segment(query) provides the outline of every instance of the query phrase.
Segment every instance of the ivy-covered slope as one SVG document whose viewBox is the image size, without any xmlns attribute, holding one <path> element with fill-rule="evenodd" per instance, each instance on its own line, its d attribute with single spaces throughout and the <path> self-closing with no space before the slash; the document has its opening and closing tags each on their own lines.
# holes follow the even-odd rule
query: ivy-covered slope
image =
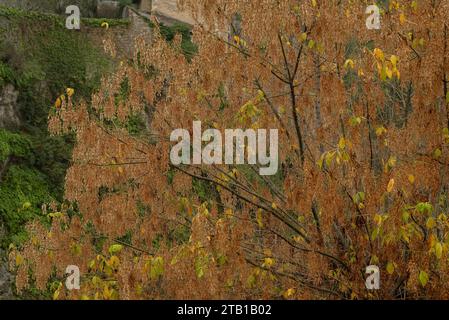
<svg viewBox="0 0 449 320">
<path fill-rule="evenodd" d="M 65 29 L 63 16 L 26 11 L 8 7 L 0 6 L 0 88 L 11 83 L 19 93 L 18 106 L 22 122 L 21 126 L 12 130 L 0 129 L 0 221 L 4 226 L 7 235 L 0 240 L 0 246 L 5 247 L 12 243 L 19 246 L 26 237 L 23 226 L 33 218 L 42 218 L 41 206 L 54 200 L 62 201 L 65 172 L 70 160 L 73 141 L 73 136 L 49 136 L 47 129 L 47 120 L 48 112 L 57 97 L 64 93 L 67 88 L 73 88 L 75 92 L 74 99 L 89 99 L 92 92 L 96 89 L 103 74 L 111 69 L 112 63 L 103 53 L 101 48 L 90 41 L 85 33 Z M 84 24 L 100 27 L 102 19 L 83 19 Z M 126 20 L 108 20 L 109 26 L 127 24 Z"/>
<path fill-rule="evenodd" d="M 99 85 L 101 76 L 112 70 L 114 62 L 104 55 L 100 45 L 93 43 L 85 32 L 65 29 L 65 17 L 55 14 L 24 10 L 0 5 L 0 89 L 7 84 L 12 84 L 19 92 L 18 105 L 23 125 L 12 132 L 2 129 L 0 135 L 0 221 L 6 228 L 8 236 L 0 240 L 0 246 L 5 247 L 12 243 L 19 246 L 25 238 L 24 225 L 33 218 L 42 218 L 41 205 L 55 200 L 60 203 L 63 199 L 65 172 L 70 161 L 73 142 L 73 136 L 49 136 L 47 129 L 47 116 L 57 97 L 64 93 L 67 88 L 74 88 L 75 94 L 72 98 L 89 100 L 92 93 Z M 171 27 L 161 25 L 160 30 L 165 39 L 170 42 L 178 32 L 183 36 L 182 47 L 187 58 L 191 59 L 197 50 L 191 39 L 190 27 L 182 24 L 177 24 Z M 102 22 L 108 22 L 109 28 L 125 26 L 130 22 L 125 19 L 106 19 L 84 18 L 81 24 L 92 28 L 101 27 Z M 127 125 L 130 131 L 141 131 L 145 128 L 141 118 L 131 119 Z M 153 27 L 151 22 L 148 27 Z"/>
</svg>

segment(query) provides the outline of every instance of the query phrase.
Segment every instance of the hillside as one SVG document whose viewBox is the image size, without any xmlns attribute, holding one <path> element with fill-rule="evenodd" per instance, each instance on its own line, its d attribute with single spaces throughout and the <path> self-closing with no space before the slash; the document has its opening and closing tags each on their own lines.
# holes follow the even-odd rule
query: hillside
<svg viewBox="0 0 449 320">
<path fill-rule="evenodd" d="M 92 93 L 98 90 L 101 78 L 114 70 L 122 59 L 128 59 L 132 54 L 135 38 L 142 35 L 150 42 L 153 24 L 131 10 L 124 19 L 114 19 L 97 17 L 91 1 L 79 1 L 82 11 L 88 18 L 82 18 L 80 33 L 65 29 L 65 16 L 57 14 L 56 1 L 41 1 L 38 6 L 35 1 L 7 1 L 6 4 L 11 6 L 0 5 L 0 253 L 5 252 L 11 245 L 20 247 L 28 236 L 24 229 L 26 222 L 35 219 L 45 220 L 40 209 L 44 203 L 63 202 L 65 172 L 70 162 L 74 140 L 71 134 L 60 136 L 50 135 L 47 129 L 47 116 L 58 102 L 59 97 L 65 95 L 68 88 L 73 89 L 76 94 L 76 101 L 90 101 Z M 11 284 L 5 261 L 5 255 L 1 254 L 0 281 L 0 297 L 12 293 L 8 288 Z M 112 57 L 104 51 L 102 40 L 106 38 L 112 39 L 116 46 L 117 56 Z M 172 40 L 175 30 L 182 30 L 183 26 L 177 25 L 173 29 L 163 27 L 168 40 Z M 129 125 L 136 130 L 143 125 L 138 119 Z M 105 22 L 109 25 L 107 30 L 101 25 Z"/>
</svg>

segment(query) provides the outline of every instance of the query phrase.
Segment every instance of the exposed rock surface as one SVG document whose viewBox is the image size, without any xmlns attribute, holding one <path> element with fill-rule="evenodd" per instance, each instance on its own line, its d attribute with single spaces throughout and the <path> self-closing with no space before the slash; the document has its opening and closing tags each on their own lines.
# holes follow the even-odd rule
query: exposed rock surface
<svg viewBox="0 0 449 320">
<path fill-rule="evenodd" d="M 19 93 L 11 84 L 7 84 L 2 88 L 0 88 L 0 128 L 11 128 L 19 126 L 20 122 L 20 119 L 18 115 L 17 104 L 17 100 Z"/>
<path fill-rule="evenodd" d="M 0 252 L 0 300 L 11 299 L 15 298 L 14 297 L 12 290 L 13 277 L 11 273 L 9 272 L 5 254 L 1 249 Z M 4 237 L 5 233 L 5 231 L 2 223 L 0 219 L 0 238 Z"/>
</svg>

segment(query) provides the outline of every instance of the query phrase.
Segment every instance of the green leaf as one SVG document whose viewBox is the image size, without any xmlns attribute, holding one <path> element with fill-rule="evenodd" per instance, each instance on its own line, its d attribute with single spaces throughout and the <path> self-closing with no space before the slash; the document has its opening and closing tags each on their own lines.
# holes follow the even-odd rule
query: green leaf
<svg viewBox="0 0 449 320">
<path fill-rule="evenodd" d="M 386 66 L 383 66 L 382 68 L 380 77 L 382 81 L 386 81 L 387 77 L 387 71 Z"/>
<path fill-rule="evenodd" d="M 196 274 L 199 279 L 203 278 L 205 274 L 205 270 L 207 267 L 208 259 L 209 259 L 207 255 L 200 255 L 195 259 L 195 263 L 194 265 Z"/>
<path fill-rule="evenodd" d="M 308 44 L 308 48 L 311 49 L 313 49 L 315 45 L 315 41 L 313 40 L 309 40 Z"/>
<path fill-rule="evenodd" d="M 256 283 L 256 277 L 252 274 L 248 277 L 247 282 L 248 287 L 253 288 Z"/>
<path fill-rule="evenodd" d="M 224 265 L 227 261 L 227 257 L 224 255 L 222 254 L 218 256 L 217 261 L 218 265 L 220 266 Z"/>
<path fill-rule="evenodd" d="M 201 279 L 204 275 L 204 270 L 199 258 L 195 262 L 195 271 L 197 278 Z"/>
<path fill-rule="evenodd" d="M 326 153 L 325 159 L 326 167 L 330 168 L 333 159 L 334 159 L 336 152 L 330 152 Z"/>
<path fill-rule="evenodd" d="M 109 247 L 109 252 L 112 256 L 113 255 L 120 252 L 123 248 L 123 246 L 119 244 L 114 244 Z"/>
<path fill-rule="evenodd" d="M 353 198 L 354 203 L 357 204 L 358 204 L 365 201 L 365 193 L 363 192 L 358 192 Z"/>
<path fill-rule="evenodd" d="M 349 122 L 351 126 L 355 126 L 359 125 L 362 121 L 362 118 L 360 117 L 352 116 L 349 120 Z"/>
<path fill-rule="evenodd" d="M 428 282 L 429 278 L 428 274 L 424 271 L 421 270 L 419 275 L 419 279 L 420 283 L 424 288 Z"/>
<path fill-rule="evenodd" d="M 380 232 L 380 231 L 379 227 L 375 227 L 377 228 L 374 228 L 371 234 L 371 240 L 374 241 L 378 236 Z"/>
<path fill-rule="evenodd" d="M 431 213 L 433 211 L 433 207 L 430 203 L 426 202 L 427 203 L 418 203 L 416 206 L 416 210 L 420 213 L 425 213 L 427 211 L 429 213 Z"/>
<path fill-rule="evenodd" d="M 32 205 L 30 202 L 25 202 L 23 205 L 23 209 L 25 210 L 30 208 Z"/>
<path fill-rule="evenodd" d="M 151 265 L 150 274 L 150 278 L 154 280 L 161 276 L 164 272 L 164 262 L 162 257 L 156 257 L 156 258 L 152 260 Z"/>
</svg>

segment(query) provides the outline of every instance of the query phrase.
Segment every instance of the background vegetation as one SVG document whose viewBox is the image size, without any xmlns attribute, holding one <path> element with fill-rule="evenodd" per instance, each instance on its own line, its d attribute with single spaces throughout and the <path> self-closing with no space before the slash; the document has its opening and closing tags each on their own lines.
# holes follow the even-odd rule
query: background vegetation
<svg viewBox="0 0 449 320">
<path fill-rule="evenodd" d="M 60 79 L 48 66 L 28 69 L 32 79 L 48 79 L 40 74 L 54 74 L 45 87 L 61 100 L 49 108 L 48 129 L 53 134 L 73 137 L 74 144 L 62 199 L 47 204 L 26 227 L 29 240 L 9 248 L 10 267 L 15 273 L 18 293 L 40 292 L 44 298 L 63 299 L 264 299 L 447 299 L 449 295 L 449 95 L 448 91 L 449 49 L 449 1 L 377 1 L 382 17 L 380 30 L 365 29 L 367 1 L 247 1 L 217 0 L 204 2 L 185 0 L 180 3 L 200 18 L 191 35 L 184 27 L 154 26 L 152 43 L 137 41 L 134 58 L 122 62 L 103 78 L 98 89 L 88 80 L 99 78 L 62 64 L 56 67 L 71 73 Z M 258 176 L 259 165 L 173 165 L 170 161 L 170 133 L 177 128 L 190 128 L 194 120 L 203 120 L 203 129 L 252 128 L 275 128 L 279 130 L 279 173 L 272 177 Z M 32 138 L 3 131 L 2 156 L 23 163 L 26 153 L 35 146 Z M 39 183 L 39 196 L 53 192 L 49 174 L 31 164 L 42 176 L 9 165 L 7 188 L 23 188 L 23 170 Z M 81 290 L 69 291 L 63 286 L 65 267 L 75 264 L 82 270 Z M 368 291 L 365 285 L 367 265 L 378 265 L 382 276 L 380 290 Z M 62 54 L 58 49 L 40 44 L 33 59 Z M 28 208 L 40 209 L 29 200 L 15 210 L 27 220 Z M 4 82 L 15 79 L 14 65 L 3 66 Z M 105 32 L 105 45 L 115 46 Z M 77 93 L 93 95 L 81 101 Z M 68 84 L 74 88 L 61 98 Z M 32 118 L 30 127 L 41 128 Z M 62 43 L 71 41 L 55 35 Z M 25 100 L 35 98 L 32 90 Z M 12 225 L 18 220 L 10 215 Z"/>
</svg>

